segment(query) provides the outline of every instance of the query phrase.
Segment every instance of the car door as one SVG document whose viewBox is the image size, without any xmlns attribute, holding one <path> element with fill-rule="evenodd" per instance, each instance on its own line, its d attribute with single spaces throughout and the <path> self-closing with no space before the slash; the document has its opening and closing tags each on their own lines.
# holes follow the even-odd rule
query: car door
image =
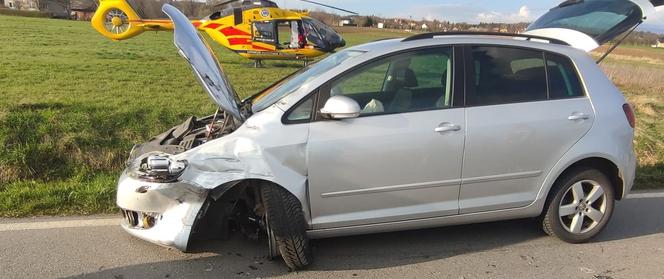
<svg viewBox="0 0 664 279">
<path fill-rule="evenodd" d="M 593 109 L 585 93 L 575 68 L 570 59 L 560 55 L 536 50 L 503 46 L 479 46 L 466 47 L 467 59 L 466 124 L 466 142 L 459 204 L 461 214 L 526 206 L 534 201 L 545 176 L 562 155 L 590 129 L 594 118 Z"/>
<path fill-rule="evenodd" d="M 405 220 L 457 214 L 465 129 L 463 108 L 456 106 L 455 92 L 463 92 L 454 87 L 454 49 L 450 47 L 437 48 L 411 51 L 378 59 L 344 74 L 332 81 L 321 90 L 321 105 L 331 95 L 344 95 L 357 101 L 363 110 L 360 117 L 352 119 L 315 121 L 311 123 L 307 151 L 309 171 L 309 194 L 313 229 L 326 228 Z"/>
</svg>

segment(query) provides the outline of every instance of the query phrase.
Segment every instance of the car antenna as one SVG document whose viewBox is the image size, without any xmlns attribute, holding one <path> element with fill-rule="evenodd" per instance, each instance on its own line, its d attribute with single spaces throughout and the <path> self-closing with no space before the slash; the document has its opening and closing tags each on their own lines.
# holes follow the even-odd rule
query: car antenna
<svg viewBox="0 0 664 279">
<path fill-rule="evenodd" d="M 611 53 L 631 34 L 636 28 L 644 22 L 645 18 L 643 20 L 630 29 L 623 37 L 610 47 L 604 55 L 599 59 L 598 59 L 596 63 L 599 64 Z"/>
</svg>

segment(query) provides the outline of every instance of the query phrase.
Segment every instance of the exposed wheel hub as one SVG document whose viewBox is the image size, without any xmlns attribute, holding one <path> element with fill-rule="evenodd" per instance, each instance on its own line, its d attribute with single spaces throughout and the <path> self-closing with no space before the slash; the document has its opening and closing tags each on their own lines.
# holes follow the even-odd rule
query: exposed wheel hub
<svg viewBox="0 0 664 279">
<path fill-rule="evenodd" d="M 582 201 L 577 208 L 577 212 L 582 213 L 580 212 L 585 212 L 587 210 L 587 206 L 588 207 L 586 202 L 584 201 Z"/>
</svg>

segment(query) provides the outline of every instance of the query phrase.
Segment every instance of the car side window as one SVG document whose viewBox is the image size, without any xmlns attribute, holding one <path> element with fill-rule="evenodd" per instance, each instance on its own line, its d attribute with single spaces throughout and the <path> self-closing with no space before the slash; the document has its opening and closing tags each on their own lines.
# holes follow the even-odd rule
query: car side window
<svg viewBox="0 0 664 279">
<path fill-rule="evenodd" d="M 312 115 L 314 102 L 312 97 L 308 97 L 305 101 L 299 104 L 293 109 L 290 112 L 286 118 L 290 122 L 304 122 L 310 120 Z"/>
<path fill-rule="evenodd" d="M 452 86 L 453 76 L 453 47 L 445 47 L 435 49 L 417 50 L 380 59 L 350 72 L 333 82 L 330 87 L 330 96 L 343 95 L 356 100 L 362 109 L 361 115 L 372 115 L 390 113 L 398 113 L 425 110 L 447 108 L 451 106 L 453 90 Z"/>
<path fill-rule="evenodd" d="M 547 70 L 549 85 L 549 99 L 563 99 L 567 98 L 580 97 L 585 95 L 584 90 L 576 70 L 570 59 L 557 54 L 550 53 L 546 53 Z"/>
<path fill-rule="evenodd" d="M 381 63 L 376 63 L 365 69 L 349 76 L 342 82 L 337 83 L 332 88 L 332 95 L 340 95 L 340 94 L 352 97 L 352 95 L 372 93 L 376 93 L 381 92 L 387 73 L 389 65 L 388 61 L 381 61 Z"/>
<path fill-rule="evenodd" d="M 468 105 L 475 106 L 492 105 L 523 102 L 547 100 L 548 96 L 547 79 L 543 52 L 518 48 L 486 46 L 476 46 L 471 48 L 472 63 L 474 74 L 471 89 L 468 93 L 467 100 Z"/>
</svg>

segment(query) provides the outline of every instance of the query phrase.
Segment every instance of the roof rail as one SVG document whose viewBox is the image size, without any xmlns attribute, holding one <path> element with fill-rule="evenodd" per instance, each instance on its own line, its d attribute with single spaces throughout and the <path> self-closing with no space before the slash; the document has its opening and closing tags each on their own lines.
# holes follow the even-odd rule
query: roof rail
<svg viewBox="0 0 664 279">
<path fill-rule="evenodd" d="M 494 36 L 498 36 L 518 38 L 523 38 L 530 41 L 535 40 L 540 40 L 547 41 L 550 43 L 556 44 L 565 45 L 569 46 L 569 44 L 563 41 L 556 39 L 540 36 L 524 34 L 505 33 L 497 32 L 483 32 L 461 31 L 455 31 L 451 32 L 436 32 L 424 33 L 411 36 L 404 39 L 401 41 L 404 42 L 413 41 L 423 39 L 430 39 L 439 36 L 464 35 L 477 35 Z"/>
</svg>

